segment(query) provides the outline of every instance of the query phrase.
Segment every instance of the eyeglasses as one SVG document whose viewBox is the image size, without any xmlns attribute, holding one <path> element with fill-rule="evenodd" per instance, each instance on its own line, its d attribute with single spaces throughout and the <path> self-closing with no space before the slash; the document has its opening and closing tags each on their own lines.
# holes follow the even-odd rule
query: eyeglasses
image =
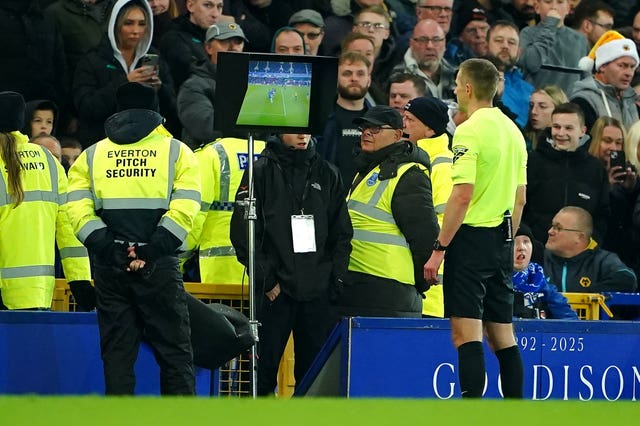
<svg viewBox="0 0 640 426">
<path fill-rule="evenodd" d="M 389 28 L 388 26 L 382 23 L 372 23 L 367 21 L 364 21 L 353 24 L 364 29 L 369 30 L 373 29 L 375 31 L 381 31 L 385 30 Z"/>
<path fill-rule="evenodd" d="M 594 25 L 599 26 L 604 29 L 607 30 L 611 30 L 613 27 L 613 23 L 609 23 L 603 24 L 591 19 L 588 19 L 588 21 L 592 23 Z"/>
<path fill-rule="evenodd" d="M 318 32 L 314 32 L 302 33 L 302 35 L 306 37 L 310 40 L 315 40 L 320 37 L 323 33 L 322 31 Z"/>
<path fill-rule="evenodd" d="M 359 129 L 358 130 L 363 133 L 367 130 L 372 134 L 375 135 L 379 133 L 383 130 L 395 130 L 395 129 L 391 127 L 377 126 L 361 126 L 357 128 Z"/>
<path fill-rule="evenodd" d="M 413 37 L 412 40 L 417 43 L 426 45 L 430 42 L 434 44 L 435 45 L 443 42 L 446 39 L 443 37 L 434 37 L 430 38 L 428 37 L 425 36 L 421 37 Z"/>
<path fill-rule="evenodd" d="M 450 7 L 437 6 L 429 5 L 419 5 L 418 7 L 423 9 L 427 9 L 436 14 L 439 14 L 443 12 L 443 11 L 447 14 L 451 14 L 452 12 L 452 8 Z"/>
<path fill-rule="evenodd" d="M 561 232 L 565 231 L 574 232 L 583 233 L 584 231 L 577 229 L 566 228 L 561 225 L 557 223 L 552 223 L 550 227 L 555 231 L 557 232 Z"/>
</svg>

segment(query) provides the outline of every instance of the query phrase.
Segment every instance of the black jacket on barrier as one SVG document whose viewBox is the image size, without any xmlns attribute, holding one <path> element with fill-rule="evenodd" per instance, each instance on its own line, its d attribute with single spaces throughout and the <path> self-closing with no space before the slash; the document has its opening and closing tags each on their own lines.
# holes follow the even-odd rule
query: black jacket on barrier
<svg viewBox="0 0 640 426">
<path fill-rule="evenodd" d="M 336 167 L 321 159 L 311 144 L 306 150 L 291 150 L 275 137 L 269 139 L 266 148 L 255 163 L 254 176 L 257 219 L 256 226 L 256 262 L 255 281 L 258 294 L 269 291 L 279 282 L 282 291 L 297 301 L 306 301 L 327 296 L 330 282 L 346 275 L 351 249 L 351 240 L 353 233 L 344 195 L 341 179 Z M 248 265 L 248 254 L 247 224 L 244 218 L 244 207 L 237 205 L 248 197 L 248 175 L 246 171 L 236 195 L 236 205 L 231 222 L 231 240 L 241 263 Z M 291 215 L 313 215 L 315 228 L 316 252 L 294 254 L 291 221 Z"/>
</svg>

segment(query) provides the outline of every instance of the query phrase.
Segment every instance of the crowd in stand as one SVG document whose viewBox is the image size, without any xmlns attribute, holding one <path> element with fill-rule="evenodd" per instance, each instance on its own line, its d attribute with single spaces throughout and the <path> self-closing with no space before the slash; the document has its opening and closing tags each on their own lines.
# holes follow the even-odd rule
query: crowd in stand
<svg viewBox="0 0 640 426">
<path fill-rule="evenodd" d="M 616 254 L 632 270 L 640 273 L 640 183 L 637 178 L 640 155 L 638 50 L 640 46 L 640 2 L 607 0 L 297 0 L 4 0 L 0 5 L 1 60 L 0 91 L 18 91 L 27 102 L 24 133 L 36 143 L 48 147 L 67 170 L 81 151 L 105 137 L 104 121 L 117 111 L 116 91 L 125 82 L 139 82 L 154 87 L 166 130 L 195 150 L 224 136 L 213 127 L 215 86 L 235 83 L 216 81 L 217 52 L 234 51 L 340 56 L 335 110 L 327 119 L 324 133 L 313 137 L 320 155 L 338 167 L 346 190 L 355 173 L 353 157 L 360 140 L 360 130 L 351 122 L 375 105 L 390 105 L 405 115 L 405 127 L 414 117 L 406 102 L 416 98 L 435 98 L 445 106 L 430 107 L 423 122 L 430 122 L 451 140 L 457 126 L 467 118 L 455 105 L 455 78 L 459 65 L 468 58 L 481 57 L 491 60 L 500 72 L 501 84 L 494 102 L 522 129 L 529 152 L 527 203 L 523 219 L 531 228 L 534 261 L 542 262 L 552 219 L 561 208 L 571 205 L 583 208 L 593 217 L 593 244 Z M 570 101 L 578 107 L 554 114 L 555 108 Z M 623 163 L 611 163 L 611 153 L 623 152 Z M 576 123 L 561 121 L 575 112 Z"/>
</svg>

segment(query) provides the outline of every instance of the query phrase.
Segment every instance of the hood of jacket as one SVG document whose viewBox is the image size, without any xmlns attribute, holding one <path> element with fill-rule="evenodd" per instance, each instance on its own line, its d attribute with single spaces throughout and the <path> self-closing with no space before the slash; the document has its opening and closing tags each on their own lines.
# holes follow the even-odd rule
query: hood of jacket
<svg viewBox="0 0 640 426">
<path fill-rule="evenodd" d="M 210 60 L 206 60 L 198 62 L 192 66 L 192 74 L 203 78 L 215 80 L 216 78 L 217 68 L 216 64 L 211 63 Z"/>
<path fill-rule="evenodd" d="M 268 138 L 265 150 L 263 151 L 261 155 L 274 161 L 280 164 L 284 167 L 294 166 L 292 167 L 304 168 L 311 164 L 313 159 L 317 155 L 315 147 L 311 142 L 309 144 L 305 150 L 295 149 L 285 145 L 277 135 L 273 135 Z"/>
<path fill-rule="evenodd" d="M 38 110 L 53 110 L 53 125 L 51 133 L 53 135 L 55 135 L 56 127 L 58 119 L 58 108 L 56 104 L 52 101 L 48 100 L 34 100 L 26 103 L 25 105 L 24 122 L 23 126 L 22 133 L 29 137 L 36 136 L 31 134 L 31 120 L 35 111 Z"/>
<path fill-rule="evenodd" d="M 108 25 L 107 35 L 116 59 L 121 65 L 126 74 L 132 71 L 142 56 L 147 53 L 151 45 L 153 30 L 153 15 L 150 7 L 147 1 L 133 0 L 117 0 L 112 9 Z M 136 47 L 134 59 L 130 67 L 127 67 L 126 62 L 121 53 L 116 41 L 116 22 L 120 11 L 130 3 L 134 3 L 142 8 L 144 12 L 146 21 L 145 31 Z"/>
<path fill-rule="evenodd" d="M 362 151 L 356 156 L 355 161 L 356 170 L 363 174 L 367 173 L 378 165 L 380 165 L 379 180 L 385 180 L 397 176 L 397 170 L 399 166 L 404 163 L 412 162 L 420 164 L 424 166 L 430 171 L 431 169 L 429 156 L 426 152 L 408 140 L 401 140 L 374 152 L 366 152 Z"/>
<path fill-rule="evenodd" d="M 618 99 L 618 90 L 614 87 L 608 84 L 603 83 L 595 79 L 593 75 L 591 75 L 574 83 L 573 89 L 571 95 L 572 98 L 579 96 L 580 92 L 594 92 L 599 97 L 601 97 L 601 89 L 605 94 L 608 98 Z M 620 99 L 631 99 L 635 100 L 637 96 L 635 90 L 631 87 L 626 88 L 620 94 Z"/>
<path fill-rule="evenodd" d="M 105 122 L 104 126 L 106 136 L 115 143 L 120 144 L 131 144 L 139 141 L 148 135 L 155 129 L 165 121 L 162 116 L 154 111 L 143 109 L 128 109 L 112 115 Z"/>
</svg>

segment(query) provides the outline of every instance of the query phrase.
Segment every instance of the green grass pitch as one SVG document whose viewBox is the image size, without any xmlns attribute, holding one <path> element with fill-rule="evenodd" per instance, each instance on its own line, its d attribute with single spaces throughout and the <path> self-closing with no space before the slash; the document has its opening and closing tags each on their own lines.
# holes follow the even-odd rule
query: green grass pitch
<svg viewBox="0 0 640 426">
<path fill-rule="evenodd" d="M 621 425 L 636 423 L 640 409 L 637 402 L 571 401 L 437 400 L 399 399 L 327 399 L 299 398 L 290 400 L 221 398 L 102 397 L 98 396 L 75 397 L 3 396 L 0 399 L 0 424 L 13 426 L 30 425 L 124 425 L 221 425 L 294 425 L 298 426 L 317 425 L 383 425 L 405 426 L 489 425 L 493 426 L 558 425 L 566 426 Z"/>
<path fill-rule="evenodd" d="M 309 87 L 289 86 L 285 88 L 279 85 L 271 85 L 249 84 L 245 95 L 237 121 L 238 125 L 282 126 L 291 127 L 306 127 L 308 124 L 308 118 L 310 101 L 308 95 Z M 268 97 L 268 91 L 273 88 L 277 89 L 272 104 Z"/>
</svg>

